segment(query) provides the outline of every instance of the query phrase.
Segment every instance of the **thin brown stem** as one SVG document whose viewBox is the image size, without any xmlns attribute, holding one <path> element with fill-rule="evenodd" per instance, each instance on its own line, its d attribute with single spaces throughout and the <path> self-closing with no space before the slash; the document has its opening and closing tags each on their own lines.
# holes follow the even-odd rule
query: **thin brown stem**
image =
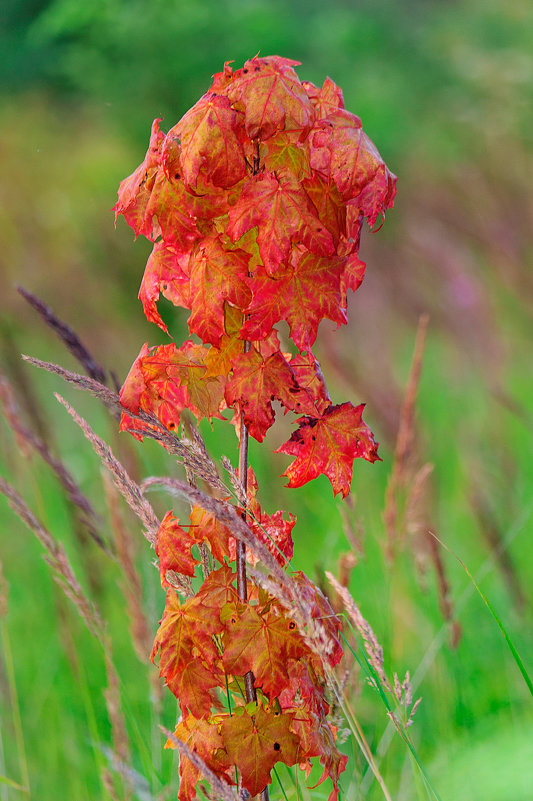
<svg viewBox="0 0 533 801">
<path fill-rule="evenodd" d="M 244 414 L 241 410 L 240 415 L 239 446 L 239 454 L 238 471 L 244 499 L 247 498 L 248 447 L 249 435 L 244 419 Z M 246 549 L 246 544 L 240 540 L 236 540 L 236 554 L 237 588 L 238 596 L 243 602 L 247 601 Z M 246 703 L 257 701 L 257 697 L 254 684 L 254 673 L 250 671 L 244 675 Z M 257 140 L 252 169 L 252 175 L 258 174 L 260 168 L 259 161 L 259 143 Z M 268 789 L 266 786 L 257 797 L 261 801 L 269 801 Z M 244 353 L 250 352 L 251 347 L 251 341 L 244 341 Z M 246 522 L 247 514 L 246 509 L 242 512 L 242 518 Z"/>
<path fill-rule="evenodd" d="M 240 417 L 240 426 L 239 457 L 238 469 L 244 498 L 247 497 L 248 448 L 249 436 L 244 419 L 244 414 L 241 410 Z M 236 559 L 237 581 L 237 590 L 239 597 L 243 602 L 247 601 L 246 549 L 246 544 L 240 540 L 236 540 Z M 257 700 L 254 682 L 254 673 L 250 671 L 244 675 L 246 701 L 249 703 Z M 268 787 L 265 787 L 258 797 L 261 801 L 269 801 Z M 244 351 L 248 352 L 251 346 L 250 342 L 246 340 Z M 242 514 L 243 521 L 247 519 L 247 513 L 245 509 Z"/>
<path fill-rule="evenodd" d="M 244 415 L 241 410 L 240 419 L 239 468 L 239 477 L 242 487 L 244 496 L 246 499 L 247 487 L 248 447 L 248 439 L 249 435 L 244 422 Z M 246 544 L 240 540 L 236 540 L 236 558 L 237 580 L 237 589 L 239 597 L 243 602 L 247 601 L 246 559 Z M 243 511 L 242 516 L 243 520 L 246 520 L 246 511 Z M 255 699 L 247 698 L 248 701 Z"/>
</svg>

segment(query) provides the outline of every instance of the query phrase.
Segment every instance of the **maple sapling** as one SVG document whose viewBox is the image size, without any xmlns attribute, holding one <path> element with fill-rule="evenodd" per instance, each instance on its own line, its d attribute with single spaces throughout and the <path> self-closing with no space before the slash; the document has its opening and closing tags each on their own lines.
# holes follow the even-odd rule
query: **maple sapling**
<svg viewBox="0 0 533 801">
<path fill-rule="evenodd" d="M 339 325 L 347 323 L 347 292 L 360 286 L 366 265 L 357 256 L 363 219 L 371 225 L 393 205 L 396 181 L 361 127 L 360 118 L 345 110 L 341 91 L 328 77 L 321 88 L 299 79 L 294 69 L 298 62 L 275 56 L 251 59 L 235 72 L 227 63 L 205 94 L 165 136 L 155 119 L 145 160 L 120 186 L 115 212 L 153 243 L 139 293 L 146 317 L 168 333 L 156 305 L 161 294 L 175 305 L 188 309 L 190 338 L 180 345 L 143 346 L 121 390 L 122 427 L 141 439 L 152 424 L 138 419 L 139 412 L 148 412 L 175 433 L 186 408 L 198 419 L 225 419 L 223 412 L 231 408 L 239 439 L 237 506 L 243 525 L 239 530 L 221 521 L 225 500 L 213 512 L 194 505 L 186 527 L 169 511 L 158 532 L 156 545 L 167 601 L 151 656 L 159 656 L 160 672 L 183 711 L 174 736 L 198 756 L 211 774 L 231 786 L 237 781 L 249 793 L 267 798 L 272 769 L 277 762 L 301 766 L 308 776 L 312 757 L 318 757 L 324 769 L 321 779 L 332 778 L 331 801 L 339 796 L 339 777 L 348 760 L 335 746 L 336 729 L 328 719 L 327 679 L 342 655 L 339 621 L 322 593 L 304 574 L 291 572 L 293 516 L 266 515 L 259 506 L 257 481 L 248 461 L 248 436 L 262 442 L 275 417 L 273 402 L 298 415 L 296 431 L 276 452 L 295 457 L 285 472 L 288 487 L 298 487 L 325 473 L 335 494 L 348 495 L 355 458 L 377 460 L 377 444 L 362 417 L 363 405 L 333 404 L 319 365 L 312 352 L 320 322 L 326 318 Z M 179 801 L 193 801 L 202 772 L 197 763 L 181 753 Z M 203 582 L 195 596 L 180 599 L 173 576 L 196 577 L 202 553 Z M 290 338 L 282 343 L 276 326 L 285 320 Z M 268 574 L 252 569 L 258 558 Z"/>
</svg>

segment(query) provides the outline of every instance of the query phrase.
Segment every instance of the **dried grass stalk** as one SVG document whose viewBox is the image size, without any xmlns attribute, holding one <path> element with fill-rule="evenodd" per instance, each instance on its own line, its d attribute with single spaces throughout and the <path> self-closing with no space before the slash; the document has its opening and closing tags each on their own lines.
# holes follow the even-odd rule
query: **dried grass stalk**
<svg viewBox="0 0 533 801">
<path fill-rule="evenodd" d="M 179 750 L 181 756 L 190 760 L 196 768 L 200 771 L 211 786 L 213 793 L 212 798 L 216 798 L 219 801 L 243 801 L 244 797 L 243 795 L 234 791 L 213 772 L 199 756 L 174 734 L 164 727 L 160 726 L 161 731 L 163 732 L 173 746 Z"/>
<path fill-rule="evenodd" d="M 53 470 L 71 502 L 81 513 L 80 521 L 98 546 L 109 554 L 110 552 L 100 533 L 102 523 L 89 500 L 79 487 L 74 478 L 62 461 L 52 454 L 48 445 L 24 424 L 13 392 L 6 378 L 0 373 L 0 398 L 6 418 L 18 441 L 29 455 L 33 450 L 38 453 L 46 464 Z"/>
<path fill-rule="evenodd" d="M 120 680 L 111 657 L 111 644 L 107 638 L 106 645 L 105 658 L 107 679 L 108 687 L 104 690 L 104 694 L 109 720 L 111 724 L 112 739 L 114 752 L 121 763 L 131 765 L 131 755 L 130 744 L 125 721 L 121 706 Z"/>
<path fill-rule="evenodd" d="M 135 538 L 131 536 L 125 522 L 119 503 L 118 493 L 107 471 L 103 473 L 104 486 L 117 555 L 118 562 L 122 571 L 122 589 L 126 602 L 130 624 L 131 639 L 136 653 L 139 659 L 144 662 L 148 662 L 152 644 L 152 633 L 142 605 L 142 583 L 135 564 L 136 542 Z"/>
<path fill-rule="evenodd" d="M 205 510 L 230 529 L 233 536 L 244 543 L 256 556 L 269 573 L 268 577 L 262 572 L 247 565 L 247 571 L 256 582 L 277 598 L 293 619 L 310 646 L 325 663 L 333 647 L 331 639 L 319 620 L 312 617 L 311 610 L 299 591 L 299 587 L 283 569 L 264 544 L 258 540 L 241 516 L 231 504 L 212 497 L 197 488 L 192 487 L 187 483 L 170 477 L 151 477 L 142 482 L 142 489 L 158 486 L 163 487 Z"/>
<path fill-rule="evenodd" d="M 214 463 L 209 456 L 199 432 L 194 427 L 190 427 L 194 432 L 192 440 L 182 440 L 167 429 L 155 415 L 141 410 L 137 413 L 125 410 L 121 403 L 118 394 L 99 382 L 85 376 L 71 372 L 56 364 L 42 361 L 28 356 L 21 357 L 32 365 L 48 371 L 59 376 L 78 389 L 86 391 L 95 396 L 111 410 L 115 417 L 119 418 L 123 412 L 127 412 L 128 416 L 150 426 L 142 430 L 142 435 L 160 442 L 170 454 L 174 455 L 190 470 L 199 478 L 224 494 L 229 495 L 228 489 L 221 479 Z"/>
<path fill-rule="evenodd" d="M 103 644 L 104 640 L 104 627 L 99 614 L 93 603 L 86 597 L 76 577 L 65 552 L 61 544 L 56 542 L 53 537 L 35 516 L 11 485 L 0 477 L 0 490 L 6 497 L 11 508 L 37 537 L 46 550 L 45 560 L 51 567 L 55 573 L 54 578 L 62 589 L 66 596 L 73 602 L 82 618 L 93 635 Z"/>
<path fill-rule="evenodd" d="M 369 662 L 376 672 L 383 687 L 391 692 L 391 687 L 384 671 L 384 667 L 383 650 L 378 641 L 370 625 L 363 616 L 348 589 L 342 586 L 330 572 L 326 571 L 326 575 L 341 600 L 348 615 L 354 626 L 361 636 L 364 643 Z"/>
<path fill-rule="evenodd" d="M 17 290 L 21 295 L 40 315 L 45 322 L 58 336 L 77 360 L 83 367 L 89 376 L 95 380 L 105 384 L 108 380 L 104 369 L 92 356 L 73 329 L 58 318 L 52 310 L 40 299 L 28 290 L 21 286 L 17 286 Z"/>
<path fill-rule="evenodd" d="M 104 384 L 92 378 L 76 373 L 67 370 L 61 366 L 53 363 L 43 361 L 23 354 L 22 359 L 33 366 L 43 369 L 51 373 L 59 376 L 69 383 L 81 390 L 87 391 L 96 397 L 109 408 L 118 420 L 123 410 L 119 398 L 118 394 L 110 389 Z"/>
<path fill-rule="evenodd" d="M 384 512 L 383 517 L 387 533 L 389 558 L 393 558 L 397 546 L 404 538 L 404 527 L 405 523 L 399 511 L 400 501 L 399 496 L 402 491 L 408 491 L 412 475 L 411 464 L 415 439 L 415 410 L 416 398 L 421 374 L 422 362 L 429 318 L 426 313 L 420 317 L 408 382 L 401 411 L 393 465 L 386 491 Z"/>
<path fill-rule="evenodd" d="M 57 400 L 64 406 L 80 428 L 105 466 L 110 472 L 116 487 L 143 524 L 145 530 L 144 534 L 147 540 L 154 547 L 160 523 L 151 505 L 144 496 L 139 486 L 129 476 L 124 468 L 114 455 L 110 447 L 99 437 L 95 433 L 86 421 L 81 417 L 77 413 L 66 400 L 56 393 Z"/>
</svg>

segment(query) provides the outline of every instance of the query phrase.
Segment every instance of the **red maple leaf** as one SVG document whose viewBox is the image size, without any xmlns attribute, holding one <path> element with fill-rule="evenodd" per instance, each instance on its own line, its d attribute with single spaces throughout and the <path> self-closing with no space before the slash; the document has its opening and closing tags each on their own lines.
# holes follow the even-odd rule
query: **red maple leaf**
<svg viewBox="0 0 533 801">
<path fill-rule="evenodd" d="M 373 226 L 378 216 L 393 205 L 395 190 L 396 177 L 388 170 L 375 146 L 362 130 L 360 118 L 342 109 L 338 110 L 316 124 L 315 130 L 312 134 L 311 166 L 326 176 L 331 176 L 345 201 L 356 199 L 359 208 L 364 216 L 368 218 L 369 225 Z"/>
<path fill-rule="evenodd" d="M 310 82 L 304 81 L 302 83 L 313 105 L 317 119 L 322 119 L 338 109 L 344 109 L 344 102 L 342 90 L 327 76 L 323 85 L 320 89 Z"/>
<path fill-rule="evenodd" d="M 192 752 L 196 753 L 209 768 L 221 779 L 229 784 L 234 784 L 234 779 L 230 770 L 231 763 L 224 749 L 224 743 L 221 735 L 219 722 L 216 718 L 213 720 L 199 719 L 192 714 L 188 714 L 176 727 L 174 734 L 180 740 L 185 743 Z M 203 778 L 201 770 L 184 755 L 180 755 L 179 773 L 180 779 L 178 797 L 179 801 L 193 801 L 197 798 L 196 787 L 197 782 Z M 165 745 L 165 748 L 177 748 L 170 738 Z"/>
<path fill-rule="evenodd" d="M 197 598 L 190 599 L 182 605 L 177 594 L 173 589 L 169 589 L 164 613 L 154 643 L 151 655 L 152 662 L 160 651 L 160 676 L 164 677 L 169 688 L 178 698 L 183 711 L 189 708 L 198 716 L 209 716 L 212 704 L 216 701 L 211 690 L 220 685 L 223 678 L 218 661 L 218 652 L 212 637 L 221 628 L 219 619 L 209 614 L 207 610 Z M 199 660 L 203 668 L 185 670 L 195 659 Z"/>
<path fill-rule="evenodd" d="M 292 531 L 297 519 L 289 513 L 289 520 L 284 519 L 284 513 L 279 510 L 272 515 L 264 514 L 257 499 L 258 485 L 255 473 L 250 465 L 247 472 L 247 503 L 246 510 L 242 510 L 247 516 L 247 522 L 251 531 L 259 541 L 264 544 L 281 565 L 285 567 L 292 557 L 294 548 L 292 536 Z M 247 560 L 251 565 L 256 565 L 258 561 L 252 548 L 248 548 L 246 556 Z M 229 539 L 230 557 L 232 561 L 236 559 L 236 545 L 234 539 Z"/>
<path fill-rule="evenodd" d="M 295 354 L 290 361 L 290 365 L 294 372 L 300 389 L 299 393 L 295 397 L 295 404 L 294 409 L 297 413 L 309 415 L 313 417 L 321 416 L 332 403 L 320 365 L 310 350 Z"/>
<path fill-rule="evenodd" d="M 168 350 L 176 349 L 174 345 L 151 349 L 146 342 L 130 370 L 120 392 L 120 400 L 123 407 L 136 414 L 141 410 L 155 414 L 163 424 L 172 430 L 179 426 L 181 412 L 188 405 L 188 397 L 186 387 L 180 387 L 176 382 L 159 382 L 152 384 L 154 367 L 150 364 L 154 351 L 162 351 L 162 358 L 155 357 L 158 362 L 165 361 Z M 122 414 L 120 429 L 138 431 L 137 438 L 142 438 L 142 431 L 150 428 L 150 424 L 136 420 L 126 413 Z M 156 377 L 163 378 L 163 374 L 160 370 Z"/>
<path fill-rule="evenodd" d="M 309 759 L 313 757 L 319 756 L 324 769 L 322 774 L 318 781 L 309 789 L 313 789 L 329 777 L 333 783 L 333 789 L 329 796 L 327 801 L 337 801 L 340 790 L 338 782 L 341 773 L 345 770 L 348 758 L 338 750 L 335 744 L 335 736 L 330 726 L 324 718 L 310 711 L 295 714 L 291 728 L 298 735 L 299 743 L 299 752 L 298 757 L 300 764 L 306 765 L 305 770 L 308 777 L 312 767 Z"/>
<path fill-rule="evenodd" d="M 225 621 L 223 664 L 227 672 L 237 676 L 243 676 L 249 671 L 253 672 L 257 686 L 273 698 L 280 694 L 287 685 L 288 681 L 286 666 L 289 658 L 297 659 L 310 653 L 309 649 L 294 622 L 290 619 L 276 606 L 272 606 L 261 614 L 255 606 L 240 604 L 224 607 L 222 615 Z"/>
<path fill-rule="evenodd" d="M 205 580 L 199 590 L 196 597 L 201 601 L 203 607 L 210 611 L 211 616 L 220 618 L 220 611 L 225 604 L 232 603 L 237 603 L 239 599 L 235 585 L 236 579 L 236 575 L 228 564 L 223 564 L 219 569 L 213 570 Z M 222 630 L 223 626 L 219 629 Z"/>
<path fill-rule="evenodd" d="M 332 235 L 334 243 L 338 245 L 339 241 L 346 233 L 346 206 L 340 193 L 333 179 L 322 176 L 313 170 L 311 176 L 303 180 L 302 184 L 316 209 L 321 222 Z M 337 250 L 339 256 L 345 254 Z"/>
<path fill-rule="evenodd" d="M 207 368 L 204 378 L 215 376 L 226 376 L 232 371 L 234 362 L 237 357 L 244 352 L 244 343 L 239 335 L 243 324 L 244 316 L 240 310 L 230 305 L 226 302 L 224 305 L 224 332 L 220 339 L 219 347 L 212 346 L 206 355 L 205 362 Z"/>
<path fill-rule="evenodd" d="M 115 213 L 115 222 L 119 214 L 123 215 L 127 222 L 133 229 L 136 235 L 141 234 L 151 238 L 152 234 L 151 218 L 147 223 L 145 219 L 147 205 L 150 199 L 155 177 L 159 167 L 162 147 L 165 136 L 159 129 L 160 119 L 155 119 L 152 126 L 149 146 L 144 161 L 130 176 L 121 182 L 118 192 L 118 200 L 113 209 Z"/>
<path fill-rule="evenodd" d="M 232 103 L 244 113 L 246 134 L 250 140 L 266 140 L 281 128 L 310 128 L 314 119 L 313 107 L 293 67 L 300 63 L 276 56 L 264 58 L 254 58 L 246 62 L 242 69 L 235 71 L 232 82 L 227 84 L 228 95 Z"/>
<path fill-rule="evenodd" d="M 206 367 L 205 360 L 207 349 L 188 340 L 179 349 L 172 343 L 150 349 L 146 343 L 129 372 L 120 394 L 121 403 L 127 410 L 137 413 L 141 409 L 155 414 L 161 422 L 171 430 L 177 429 L 180 422 L 180 415 L 184 408 L 189 408 L 199 420 L 203 417 L 220 417 L 220 409 L 223 404 L 224 382 L 220 377 L 205 378 Z M 127 415 L 121 423 L 121 429 L 130 427 L 131 418 Z M 135 427 L 141 430 L 147 425 L 139 422 Z"/>
<path fill-rule="evenodd" d="M 211 514 L 195 504 L 190 515 L 191 534 L 197 542 L 205 542 L 209 543 L 213 557 L 223 564 L 226 557 L 230 556 L 229 540 L 232 538 L 231 531 L 221 523 Z"/>
<path fill-rule="evenodd" d="M 347 322 L 345 311 L 341 306 L 341 275 L 344 270 L 344 260 L 336 257 L 324 258 L 311 253 L 300 247 L 293 250 L 291 261 L 277 269 L 275 277 L 271 277 L 264 271 L 255 273 L 252 284 L 253 300 L 246 311 L 249 318 L 244 324 L 241 334 L 243 338 L 253 340 L 260 339 L 269 335 L 274 325 L 280 320 L 285 320 L 289 323 L 291 336 L 299 349 L 303 350 L 311 347 L 315 341 L 319 324 L 324 317 L 330 319 L 339 325 Z"/>
<path fill-rule="evenodd" d="M 228 98 L 213 92 L 208 92 L 188 111 L 176 126 L 169 131 L 168 138 L 179 142 L 179 161 L 181 176 L 188 187 L 195 188 L 200 174 L 214 185 L 218 187 L 228 188 L 236 183 L 246 175 L 246 166 L 239 127 L 243 123 L 238 119 L 240 115 L 233 109 Z"/>
<path fill-rule="evenodd" d="M 289 174 L 277 178 L 273 175 L 265 172 L 249 180 L 243 188 L 238 201 L 230 208 L 227 232 L 234 242 L 252 228 L 258 226 L 257 242 L 264 267 L 269 275 L 275 275 L 279 265 L 287 260 L 293 240 L 300 241 L 313 253 L 320 256 L 331 256 L 334 250 L 332 236 L 317 217 L 316 210 L 305 191 L 296 178 Z"/>
<path fill-rule="evenodd" d="M 303 417 L 298 420 L 299 429 L 293 433 L 290 439 L 276 451 L 296 456 L 283 475 L 289 478 L 288 487 L 299 487 L 321 474 L 327 475 L 332 485 L 334 494 L 341 492 L 344 498 L 349 493 L 354 459 L 362 457 L 373 463 L 378 459 L 377 446 L 370 430 L 362 420 L 363 403 L 356 407 L 348 402 L 340 405 L 328 407 L 320 418 Z"/>
<path fill-rule="evenodd" d="M 347 289 L 355 291 L 359 288 L 363 281 L 366 269 L 366 263 L 360 260 L 357 254 L 356 253 L 347 257 L 341 279 L 340 290 L 341 288 L 341 305 L 345 310 L 347 306 Z"/>
<path fill-rule="evenodd" d="M 189 532 L 185 531 L 179 524 L 178 520 L 170 510 L 165 516 L 158 531 L 155 549 L 160 561 L 161 584 L 165 588 L 169 586 L 165 573 L 170 570 L 193 577 L 195 573 L 195 566 L 200 562 L 191 555 L 191 548 L 196 542 Z"/>
<path fill-rule="evenodd" d="M 242 354 L 235 360 L 233 375 L 226 385 L 225 396 L 229 407 L 238 404 L 244 415 L 244 420 L 250 434 L 261 443 L 266 433 L 274 421 L 274 413 L 271 402 L 277 398 L 288 408 L 294 408 L 294 394 L 299 390 L 290 366 L 278 350 L 266 358 L 253 347 L 249 352 Z"/>
<path fill-rule="evenodd" d="M 340 639 L 340 632 L 342 627 L 340 619 L 336 616 L 328 600 L 319 588 L 302 571 L 297 571 L 291 576 L 298 587 L 298 593 L 310 617 L 320 622 L 329 639 L 328 661 L 332 668 L 340 661 L 343 654 L 343 650 Z M 313 654 L 311 659 L 318 673 L 322 674 L 323 668 Z"/>
<path fill-rule="evenodd" d="M 148 320 L 155 323 L 168 334 L 168 329 L 158 312 L 156 303 L 161 293 L 176 306 L 190 308 L 190 296 L 189 277 L 183 269 L 189 258 L 184 259 L 173 248 L 160 241 L 155 244 L 147 263 L 138 296 L 142 303 L 145 314 Z"/>
<path fill-rule="evenodd" d="M 241 772 L 243 787 L 253 796 L 259 794 L 271 781 L 270 773 L 275 764 L 280 761 L 290 766 L 297 763 L 299 738 L 290 729 L 291 717 L 272 713 L 259 706 L 251 714 L 246 710 L 223 719 L 221 729 L 221 734 L 227 754 Z"/>
<path fill-rule="evenodd" d="M 296 518 L 289 514 L 289 520 L 284 519 L 282 511 L 277 511 L 272 515 L 262 514 L 256 522 L 254 521 L 249 524 L 252 531 L 260 542 L 264 544 L 280 564 L 285 567 L 288 562 L 292 558 L 294 549 L 292 535 L 292 530 L 296 522 Z M 248 560 L 253 564 L 257 563 L 257 559 L 250 550 L 247 554 Z"/>
<path fill-rule="evenodd" d="M 149 240 L 154 240 L 161 236 L 167 245 L 172 245 L 181 253 L 187 253 L 200 234 L 189 207 L 189 196 L 183 183 L 172 176 L 168 176 L 162 165 L 155 176 L 149 201 L 147 204 L 143 220 L 143 228 L 142 232 Z"/>
<path fill-rule="evenodd" d="M 273 174 L 283 174 L 287 172 L 299 179 L 310 176 L 311 172 L 309 160 L 309 151 L 299 131 L 281 131 L 276 134 L 260 147 L 260 155 L 267 170 Z"/>
<path fill-rule="evenodd" d="M 251 293 L 248 283 L 248 265 L 251 255 L 238 248 L 225 249 L 219 237 L 204 238 L 192 254 L 189 262 L 191 307 L 193 310 L 188 322 L 190 332 L 199 335 L 203 342 L 207 342 L 219 347 L 222 337 L 225 333 L 224 320 L 224 305 L 226 301 L 240 309 L 245 309 L 251 301 Z"/>
<path fill-rule="evenodd" d="M 290 660 L 287 666 L 287 672 L 290 684 L 277 696 L 282 711 L 288 710 L 292 711 L 297 707 L 299 713 L 303 710 L 306 712 L 311 711 L 320 718 L 328 714 L 329 706 L 325 698 L 324 689 L 325 685 L 323 678 L 319 679 L 312 667 L 304 658 L 297 660 Z M 305 718 L 305 715 L 296 714 L 295 719 Z"/>
</svg>

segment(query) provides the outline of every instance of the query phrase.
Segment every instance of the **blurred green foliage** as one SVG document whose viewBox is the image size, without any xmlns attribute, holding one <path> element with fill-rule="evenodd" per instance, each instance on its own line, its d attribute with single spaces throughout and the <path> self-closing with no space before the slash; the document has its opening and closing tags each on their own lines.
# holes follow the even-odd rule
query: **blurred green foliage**
<svg viewBox="0 0 533 801">
<path fill-rule="evenodd" d="M 326 4 L 320 0 L 128 0 L 97 0 L 82 4 L 74 0 L 10 2 L 6 4 L 0 43 L 3 53 L 1 78 L 15 91 L 38 86 L 66 99 L 91 99 L 103 115 L 125 129 L 137 142 L 146 138 L 146 121 L 160 115 L 172 122 L 207 88 L 209 79 L 230 58 L 238 64 L 259 52 L 277 53 L 302 61 L 305 78 L 319 83 L 327 73 L 343 86 L 348 107 L 356 107 L 372 133 L 379 130 L 381 147 L 390 158 L 436 139 L 439 148 L 455 150 L 467 141 L 473 149 L 472 125 L 489 125 L 501 133 L 513 126 L 517 134 L 531 141 L 532 78 L 531 5 L 525 0 L 507 4 L 497 0 L 464 0 L 454 3 L 382 0 L 334 0 Z"/>
<path fill-rule="evenodd" d="M 384 647 L 388 670 L 416 674 L 423 700 L 411 731 L 418 750 L 444 801 L 502 801 L 528 798 L 533 781 L 528 750 L 533 730 L 530 698 L 497 628 L 454 557 L 442 555 L 461 639 L 455 650 L 439 608 L 438 578 L 421 543 L 410 534 L 392 565 L 385 557 L 384 498 L 419 313 L 430 311 L 430 326 L 417 405 L 417 457 L 435 465 L 424 511 L 442 539 L 465 560 L 499 613 L 530 670 L 532 665 L 533 505 L 531 322 L 533 311 L 533 249 L 531 243 L 533 147 L 533 5 L 527 0 L 460 0 L 456 2 L 271 0 L 108 0 L 4 1 L 0 34 L 0 127 L 0 226 L 1 366 L 17 390 L 23 418 L 46 435 L 101 512 L 107 537 L 110 527 L 98 461 L 51 393 L 63 392 L 140 476 L 179 471 L 152 442 L 130 452 L 99 405 L 49 377 L 19 366 L 20 350 L 77 368 L 12 288 L 20 282 L 49 302 L 121 381 L 143 342 L 160 343 L 164 335 L 145 322 L 135 296 L 149 248 L 120 223 L 114 232 L 111 211 L 118 182 L 141 162 L 152 119 L 162 115 L 170 128 L 205 89 L 226 60 L 275 53 L 302 61 L 299 76 L 320 84 L 328 73 L 343 89 L 347 107 L 356 112 L 399 179 L 397 205 L 380 234 L 364 236 L 361 255 L 369 262 L 366 280 L 351 302 L 349 326 L 335 332 L 323 325 L 317 350 L 335 400 L 367 401 L 366 417 L 380 440 L 383 464 L 355 466 L 354 507 L 346 513 L 364 546 L 350 588 Z M 0 676 L 1 702 L 0 773 L 24 784 L 24 750 L 15 736 L 20 713 L 33 798 L 45 801 L 69 796 L 79 801 L 105 796 L 100 777 L 111 738 L 102 691 L 105 681 L 103 656 L 54 584 L 37 543 L 0 500 L 2 570 L 10 585 Z M 150 667 L 137 661 L 131 644 L 118 567 L 79 537 L 75 516 L 53 477 L 37 459 L 25 459 L 4 420 L 0 420 L 0 468 L 66 548 L 85 588 L 98 602 L 112 634 L 135 769 L 146 778 L 150 790 L 136 778 L 137 798 L 173 798 L 176 784 L 173 756 L 162 752 Z M 323 478 L 296 492 L 287 492 L 279 475 L 287 462 L 270 452 L 289 435 L 290 423 L 281 417 L 263 448 L 252 443 L 251 455 L 267 512 L 283 507 L 297 514 L 295 565 L 320 578 L 348 549 L 341 504 Z M 383 753 L 377 748 L 388 722 L 377 695 L 360 680 L 355 708 L 395 799 L 422 798 L 404 746 L 397 738 Z M 148 617 L 155 627 L 163 605 L 156 574 L 143 542 L 137 556 Z M 344 800 L 381 798 L 377 786 L 360 777 L 365 769 L 356 753 Z M 235 456 L 231 428 L 216 424 L 201 428 L 214 455 Z M 177 341 L 186 335 L 186 313 L 162 306 Z M 177 711 L 167 692 L 160 718 L 171 728 Z M 17 792 L 0 785 L 1 801 L 18 798 Z M 169 499 L 153 494 L 153 502 L 162 514 Z M 133 537 L 140 538 L 137 522 L 126 517 Z M 7 641 L 13 656 L 13 675 L 7 659 Z M 313 800 L 327 797 L 327 791 L 314 791 Z"/>
</svg>

